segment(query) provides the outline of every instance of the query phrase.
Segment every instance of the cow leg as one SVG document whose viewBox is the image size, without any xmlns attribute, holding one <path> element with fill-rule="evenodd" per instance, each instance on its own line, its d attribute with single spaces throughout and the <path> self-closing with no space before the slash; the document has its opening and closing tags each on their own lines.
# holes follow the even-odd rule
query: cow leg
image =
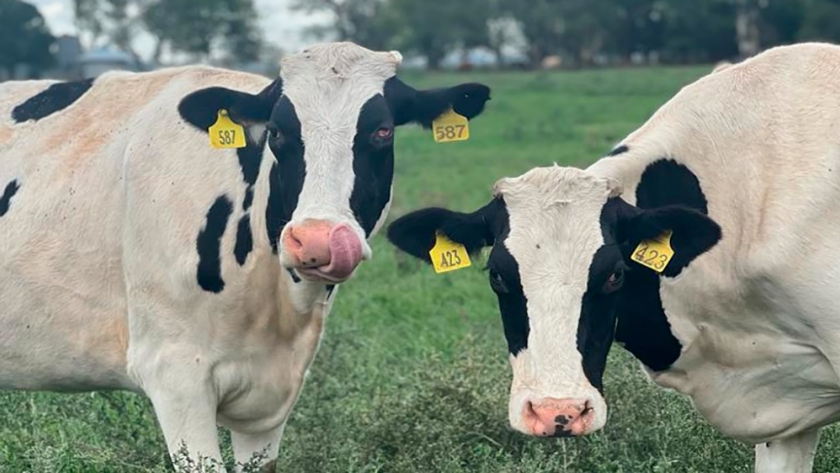
<svg viewBox="0 0 840 473">
<path fill-rule="evenodd" d="M 811 431 L 801 433 L 797 435 L 756 445 L 755 450 L 755 473 L 811 473 L 819 437 L 819 428 Z"/>
<path fill-rule="evenodd" d="M 285 423 L 278 428 L 262 433 L 258 433 L 254 434 L 231 431 L 231 438 L 234 455 L 235 460 L 237 464 L 237 471 L 241 471 L 241 465 L 247 464 L 257 455 L 263 455 L 259 465 L 262 466 L 261 473 L 274 473 L 275 469 L 275 464 L 279 451 L 279 445 L 285 425 Z"/>
<path fill-rule="evenodd" d="M 187 380 L 182 380 L 170 387 L 162 387 L 151 390 L 147 389 L 146 393 L 151 400 L 176 471 L 201 472 L 210 464 L 216 468 L 210 471 L 225 472 L 224 464 L 222 460 L 216 423 L 216 403 L 211 390 L 202 388 L 200 383 L 192 384 Z"/>
</svg>

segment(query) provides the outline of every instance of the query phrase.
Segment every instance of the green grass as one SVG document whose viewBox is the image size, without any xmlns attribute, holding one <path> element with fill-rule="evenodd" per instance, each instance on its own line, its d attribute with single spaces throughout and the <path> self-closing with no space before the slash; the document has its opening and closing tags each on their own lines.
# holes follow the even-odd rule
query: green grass
<svg viewBox="0 0 840 473">
<path fill-rule="evenodd" d="M 510 371 L 497 305 L 478 262 L 470 269 L 437 276 L 429 268 L 396 253 L 380 236 L 373 241 L 374 259 L 364 264 L 355 279 L 342 288 L 328 324 L 327 334 L 301 398 L 290 419 L 281 448 L 278 471 L 309 472 L 645 472 L 749 472 L 752 467 L 752 448 L 722 437 L 706 424 L 680 395 L 657 388 L 643 377 L 636 361 L 616 346 L 609 359 L 605 383 L 611 418 L 603 431 L 581 439 L 535 439 L 512 432 L 507 425 L 507 395 Z M 520 73 L 410 76 L 407 81 L 420 87 L 478 80 L 493 86 L 493 97 L 484 116 L 472 123 L 470 142 L 435 145 L 430 132 L 412 128 L 400 130 L 393 217 L 424 205 L 442 205 L 470 211 L 487 202 L 492 184 L 500 177 L 517 175 L 534 166 L 556 163 L 582 166 L 607 152 L 616 142 L 639 125 L 682 86 L 711 69 L 692 68 L 553 73 Z M 0 393 L 0 472 L 120 472 L 165 471 L 167 463 L 164 445 L 148 401 L 128 393 L 64 394 Z M 824 433 L 816 467 L 818 472 L 839 471 L 840 433 L 830 428 Z"/>
</svg>

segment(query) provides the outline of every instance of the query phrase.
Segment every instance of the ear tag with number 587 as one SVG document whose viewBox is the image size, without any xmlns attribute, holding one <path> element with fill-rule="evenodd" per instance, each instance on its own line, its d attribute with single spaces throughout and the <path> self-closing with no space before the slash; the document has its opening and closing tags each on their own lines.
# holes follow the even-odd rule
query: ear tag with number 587
<svg viewBox="0 0 840 473">
<path fill-rule="evenodd" d="M 634 251 L 631 257 L 632 260 L 659 273 L 663 271 L 673 257 L 674 252 L 670 245 L 670 241 L 672 234 L 672 230 L 668 230 L 654 239 L 641 241 Z"/>
<path fill-rule="evenodd" d="M 450 108 L 436 119 L 432 122 L 433 134 L 435 142 L 439 143 L 459 141 L 464 141 L 469 139 L 469 123 L 467 118 L 458 114 Z"/>
<path fill-rule="evenodd" d="M 242 126 L 234 122 L 229 118 L 227 110 L 222 109 L 218 111 L 217 120 L 208 130 L 211 147 L 219 149 L 229 149 L 242 148 L 246 146 L 245 133 Z"/>
<path fill-rule="evenodd" d="M 467 267 L 471 265 L 470 259 L 465 247 L 462 244 L 454 242 L 439 232 L 436 236 L 436 241 L 434 247 L 430 250 L 429 255 L 436 273 L 443 273 Z"/>
</svg>

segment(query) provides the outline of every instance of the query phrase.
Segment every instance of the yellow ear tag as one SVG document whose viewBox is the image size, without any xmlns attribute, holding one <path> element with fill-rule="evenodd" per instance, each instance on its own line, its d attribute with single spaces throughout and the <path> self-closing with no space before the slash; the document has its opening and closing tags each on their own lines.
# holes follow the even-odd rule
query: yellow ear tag
<svg viewBox="0 0 840 473">
<path fill-rule="evenodd" d="M 217 116 L 217 120 L 208 130 L 211 147 L 219 149 L 227 149 L 242 148 L 246 146 L 245 133 L 242 126 L 234 122 L 229 118 L 227 110 L 219 110 Z"/>
<path fill-rule="evenodd" d="M 429 255 L 434 267 L 435 272 L 439 274 L 464 268 L 469 267 L 471 264 L 469 256 L 465 248 L 462 244 L 454 242 L 438 232 L 436 236 L 436 241 L 434 247 L 430 250 Z"/>
<path fill-rule="evenodd" d="M 433 134 L 435 142 L 440 143 L 460 141 L 465 141 L 469 139 L 469 123 L 467 118 L 455 112 L 450 108 L 436 119 L 432 122 L 433 128 Z"/>
<path fill-rule="evenodd" d="M 644 240 L 636 247 L 631 258 L 634 261 L 659 273 L 663 271 L 673 257 L 674 252 L 670 245 L 670 241 L 672 234 L 672 230 L 667 230 L 656 238 L 648 240 Z"/>
</svg>

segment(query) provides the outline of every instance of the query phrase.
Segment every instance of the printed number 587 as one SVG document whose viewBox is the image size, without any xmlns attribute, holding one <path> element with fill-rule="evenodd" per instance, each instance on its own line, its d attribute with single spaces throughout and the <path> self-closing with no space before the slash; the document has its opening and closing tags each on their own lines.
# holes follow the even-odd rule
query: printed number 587
<svg viewBox="0 0 840 473">
<path fill-rule="evenodd" d="M 465 129 L 465 125 L 447 125 L 443 126 L 436 127 L 436 133 L 438 140 L 444 139 L 453 139 L 462 137 Z"/>
<path fill-rule="evenodd" d="M 225 145 L 229 145 L 234 143 L 235 139 L 235 130 L 220 130 L 219 135 L 220 143 Z"/>
</svg>

